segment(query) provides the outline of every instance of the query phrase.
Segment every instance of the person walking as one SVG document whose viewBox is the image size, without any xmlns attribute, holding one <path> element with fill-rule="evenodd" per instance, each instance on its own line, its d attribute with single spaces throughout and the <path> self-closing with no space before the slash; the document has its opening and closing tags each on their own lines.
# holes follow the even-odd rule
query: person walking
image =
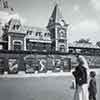
<svg viewBox="0 0 100 100">
<path fill-rule="evenodd" d="M 88 64 L 86 60 L 83 56 L 79 55 L 78 57 L 77 55 L 78 66 L 74 69 L 76 70 L 72 72 L 73 75 L 75 79 L 76 87 L 74 95 L 74 100 L 89 100 L 88 97 Z"/>
</svg>

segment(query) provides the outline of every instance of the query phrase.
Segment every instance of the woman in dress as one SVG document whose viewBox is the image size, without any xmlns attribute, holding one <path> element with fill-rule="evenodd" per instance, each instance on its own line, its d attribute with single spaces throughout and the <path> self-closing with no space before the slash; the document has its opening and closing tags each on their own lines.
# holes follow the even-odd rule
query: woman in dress
<svg viewBox="0 0 100 100">
<path fill-rule="evenodd" d="M 73 75 L 75 79 L 76 87 L 74 96 L 74 100 L 89 100 L 88 97 L 88 64 L 86 60 L 83 56 L 79 55 L 80 56 L 77 56 L 78 65 L 75 69 L 75 71 L 73 71 Z"/>
</svg>

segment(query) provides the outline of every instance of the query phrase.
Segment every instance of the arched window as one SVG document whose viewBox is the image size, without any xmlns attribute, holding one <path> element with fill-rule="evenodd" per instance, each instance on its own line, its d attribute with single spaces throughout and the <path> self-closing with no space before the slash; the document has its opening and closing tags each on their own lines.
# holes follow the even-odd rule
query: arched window
<svg viewBox="0 0 100 100">
<path fill-rule="evenodd" d="M 45 33 L 44 35 L 46 38 L 47 34 L 47 33 Z"/>
<path fill-rule="evenodd" d="M 14 25 L 13 25 L 12 29 L 14 30 L 18 30 L 20 27 L 20 25 L 18 24 Z"/>
<path fill-rule="evenodd" d="M 65 46 L 64 45 L 60 45 L 60 50 L 61 52 L 65 52 Z"/>
<path fill-rule="evenodd" d="M 18 40 L 14 40 L 16 41 L 13 41 L 13 44 L 14 48 L 12 49 L 17 50 L 21 50 L 22 48 L 22 41 Z"/>
</svg>

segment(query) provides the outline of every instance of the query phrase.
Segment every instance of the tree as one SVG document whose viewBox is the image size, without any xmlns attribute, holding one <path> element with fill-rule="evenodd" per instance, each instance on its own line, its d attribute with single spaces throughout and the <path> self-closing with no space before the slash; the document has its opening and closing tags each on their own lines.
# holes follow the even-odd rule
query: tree
<svg viewBox="0 0 100 100">
<path fill-rule="evenodd" d="M 90 53 L 92 52 L 88 49 L 87 48 L 91 47 L 92 43 L 89 38 L 85 39 L 83 38 L 77 41 L 74 42 L 77 44 L 80 44 L 78 46 L 82 48 L 78 51 L 81 53 Z M 85 49 L 82 47 L 87 47 Z M 77 46 L 77 45 L 76 45 L 76 46 Z"/>
<path fill-rule="evenodd" d="M 96 45 L 100 47 L 100 42 L 99 40 L 96 44 Z"/>
<path fill-rule="evenodd" d="M 84 38 L 81 39 L 77 41 L 74 42 L 77 43 L 81 43 L 92 44 L 92 41 L 91 43 L 89 38 L 87 39 L 82 39 Z"/>
</svg>

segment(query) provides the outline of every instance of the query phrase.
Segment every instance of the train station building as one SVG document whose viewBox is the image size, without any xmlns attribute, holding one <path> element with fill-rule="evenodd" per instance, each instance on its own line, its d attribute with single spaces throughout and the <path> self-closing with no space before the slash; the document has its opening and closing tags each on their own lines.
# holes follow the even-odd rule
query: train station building
<svg viewBox="0 0 100 100">
<path fill-rule="evenodd" d="M 94 66 L 100 67 L 100 49 L 99 47 L 91 46 L 91 44 L 87 45 L 83 43 L 84 44 L 74 44 L 68 45 L 68 27 L 69 25 L 65 20 L 61 13 L 61 11 L 58 3 L 56 3 L 50 17 L 49 17 L 47 26 L 43 28 L 32 26 L 22 24 L 20 19 L 18 18 L 11 17 L 0 29 L 1 31 L 2 29 L 2 36 L 0 42 L 0 73 L 4 73 L 4 71 L 8 71 L 8 73 L 16 73 L 19 71 L 23 71 L 31 73 L 35 72 L 36 70 L 39 71 L 44 71 L 51 70 L 56 72 L 57 71 L 63 70 L 64 71 L 70 71 L 71 69 L 72 68 L 76 66 L 76 56 L 74 56 L 78 53 L 84 55 L 86 58 L 90 67 L 96 67 Z M 6 0 L 0 0 L 4 2 L 0 2 L 2 5 L 0 9 L 5 11 L 10 10 L 8 11 L 13 11 L 13 8 L 9 8 L 8 3 Z"/>
<path fill-rule="evenodd" d="M 11 18 L 5 25 L 3 28 L 3 32 L 2 39 L 5 43 L 5 45 L 3 45 L 3 49 L 8 50 L 16 50 L 33 51 L 53 51 L 66 52 L 68 51 L 67 38 L 67 32 L 68 24 L 64 19 L 62 15 L 58 4 L 55 4 L 53 11 L 49 19 L 48 18 L 48 23 L 47 27 L 46 27 L 43 29 L 38 27 L 22 25 L 21 21 L 20 20 L 20 19 Z"/>
</svg>

